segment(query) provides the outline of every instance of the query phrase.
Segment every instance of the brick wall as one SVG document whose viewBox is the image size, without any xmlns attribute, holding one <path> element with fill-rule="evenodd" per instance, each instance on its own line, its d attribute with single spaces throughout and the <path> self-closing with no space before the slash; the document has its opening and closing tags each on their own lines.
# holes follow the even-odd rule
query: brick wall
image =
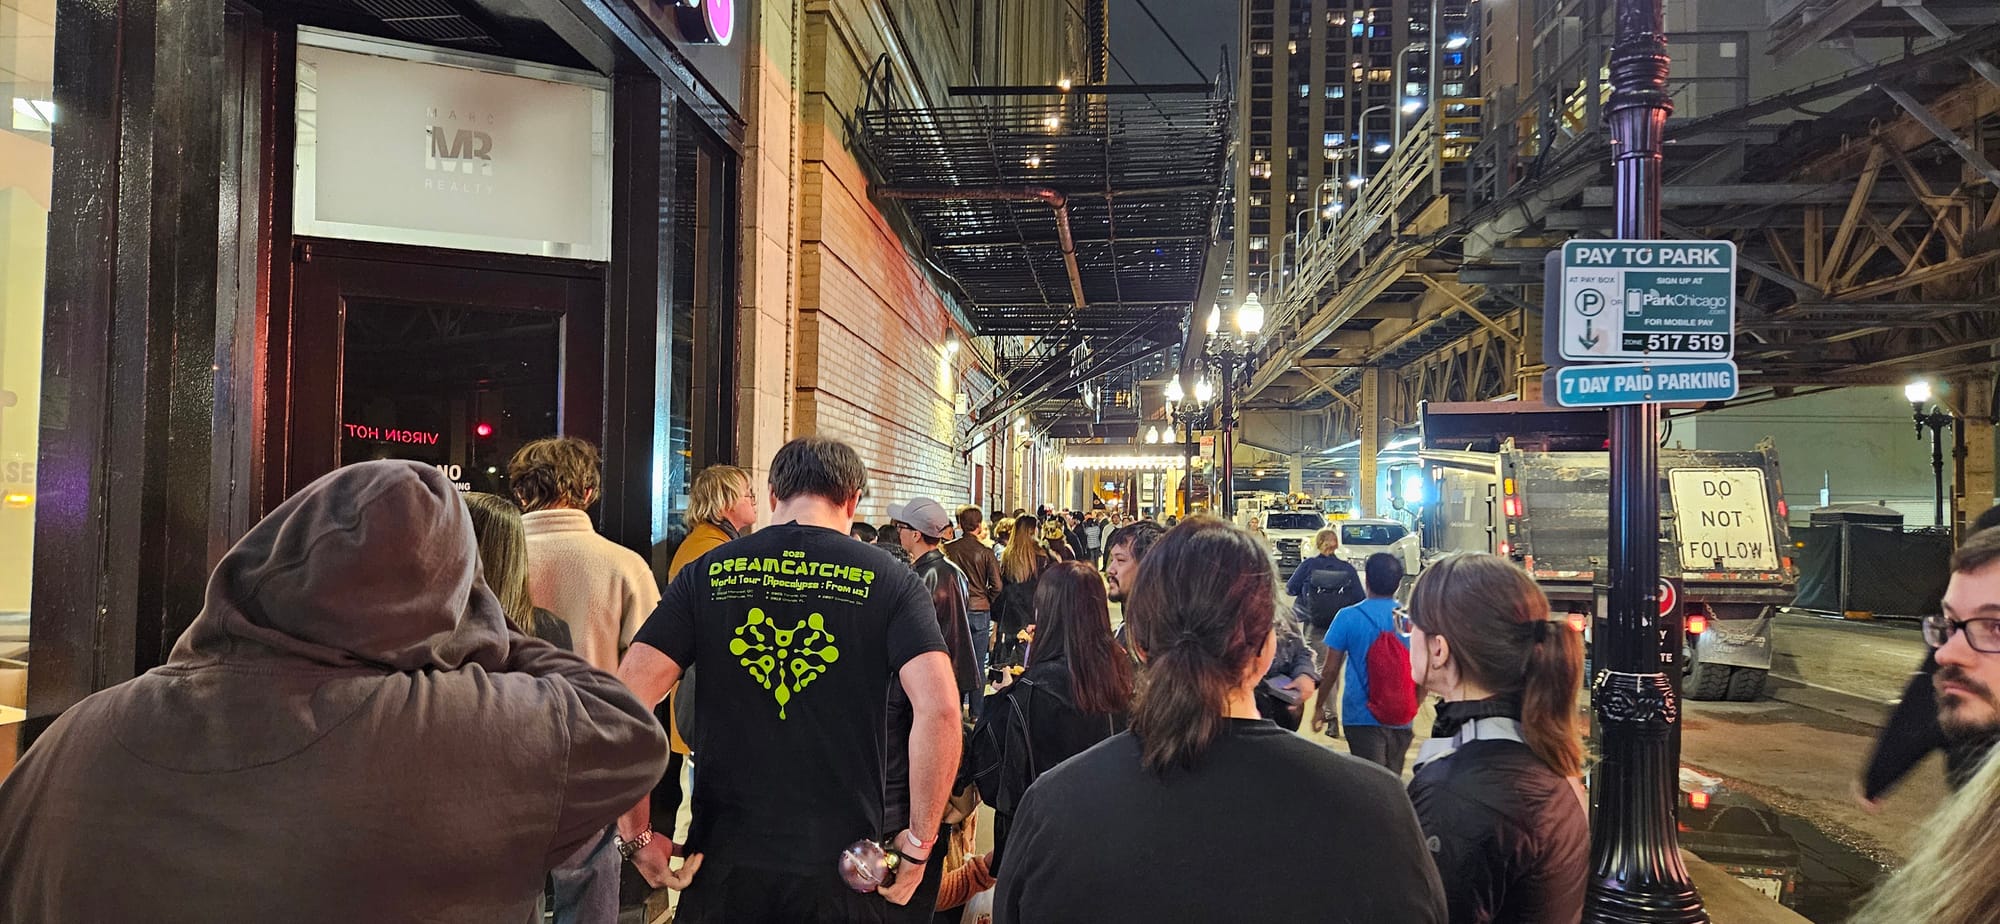
<svg viewBox="0 0 2000 924">
<path fill-rule="evenodd" d="M 970 337 L 906 242 L 908 230 L 868 199 L 869 179 L 851 149 L 851 119 L 866 97 L 866 74 L 880 56 L 890 55 L 889 72 L 906 104 L 947 105 L 946 86 L 970 82 L 970 4 L 947 0 L 886 4 L 872 0 L 765 0 L 745 6 L 756 47 L 751 57 L 742 192 L 744 279 L 739 328 L 739 456 L 763 476 L 779 444 L 797 435 L 824 434 L 851 442 L 870 467 L 873 485 L 860 516 L 878 523 L 891 502 L 922 495 L 934 496 L 949 508 L 1035 506 L 1019 485 L 1043 483 L 1036 474 L 1016 475 L 1038 460 L 1023 456 L 1002 437 L 960 454 L 970 424 L 954 412 L 957 392 L 984 393 L 991 385 Z M 986 26 L 985 39 L 1004 55 L 985 59 L 1012 82 L 1053 82 L 1081 46 L 1059 0 L 1019 0 Z M 944 346 L 953 332 L 968 346 L 952 356 Z M 974 465 L 987 467 L 979 498 L 974 496 Z"/>
</svg>

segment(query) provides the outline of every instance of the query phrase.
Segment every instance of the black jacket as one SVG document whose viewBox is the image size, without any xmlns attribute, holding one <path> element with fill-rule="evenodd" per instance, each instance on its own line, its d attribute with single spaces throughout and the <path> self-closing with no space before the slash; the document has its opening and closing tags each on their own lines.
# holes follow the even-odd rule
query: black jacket
<svg viewBox="0 0 2000 924">
<path fill-rule="evenodd" d="M 960 693 L 973 693 L 983 688 L 983 678 L 972 646 L 969 618 L 969 591 L 966 575 L 940 550 L 932 550 L 914 562 L 912 568 L 931 594 Z"/>
<path fill-rule="evenodd" d="M 1450 921 L 1454 924 L 1573 924 L 1581 920 L 1589 858 L 1589 825 L 1578 787 L 1543 763 L 1524 743 L 1510 740 L 1473 740 L 1451 754 L 1420 766 L 1408 789 L 1446 891 Z M 1432 738 L 1449 738 L 1471 719 L 1493 716 L 1519 717 L 1519 703 L 1497 699 L 1440 705 Z"/>
<path fill-rule="evenodd" d="M 995 809 L 994 848 L 989 868 L 996 876 L 1016 806 L 1034 781 L 1050 769 L 1124 729 L 1127 716 L 1085 713 L 1073 704 L 1067 659 L 1056 657 L 1031 666 L 1018 681 L 990 695 L 979 727 L 975 729 L 974 770 L 980 775 L 981 799 Z"/>
<path fill-rule="evenodd" d="M 984 681 L 972 652 L 965 576 L 939 551 L 933 550 L 915 561 L 912 568 L 930 591 L 960 693 L 971 693 L 983 688 Z M 891 687 L 886 713 L 887 747 L 884 796 L 886 835 L 907 826 L 909 783 L 909 738 L 913 725 L 913 709 L 900 682 Z"/>
</svg>

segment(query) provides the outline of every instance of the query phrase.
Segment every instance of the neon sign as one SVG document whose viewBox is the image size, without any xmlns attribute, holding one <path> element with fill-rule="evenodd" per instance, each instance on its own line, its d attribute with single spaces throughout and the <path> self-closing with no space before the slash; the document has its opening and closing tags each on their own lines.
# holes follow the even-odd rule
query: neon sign
<svg viewBox="0 0 2000 924">
<path fill-rule="evenodd" d="M 440 441 L 440 433 L 434 432 L 392 428 L 386 429 L 362 424 L 344 423 L 343 428 L 346 436 L 354 438 L 386 442 L 422 445 L 437 445 Z"/>
<path fill-rule="evenodd" d="M 734 0 L 678 0 L 677 7 L 679 26 L 691 41 L 727 46 L 732 40 L 735 27 Z"/>
</svg>

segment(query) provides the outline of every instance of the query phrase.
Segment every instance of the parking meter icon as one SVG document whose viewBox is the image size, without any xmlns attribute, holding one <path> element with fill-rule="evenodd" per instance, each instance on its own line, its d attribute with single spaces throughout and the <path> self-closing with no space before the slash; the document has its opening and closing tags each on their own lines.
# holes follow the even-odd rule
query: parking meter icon
<svg viewBox="0 0 2000 924">
<path fill-rule="evenodd" d="M 1587 318 L 1594 317 L 1602 313 L 1606 306 L 1606 301 L 1602 292 L 1596 289 L 1583 289 L 1577 293 L 1574 299 L 1574 307 L 1580 315 Z"/>
</svg>

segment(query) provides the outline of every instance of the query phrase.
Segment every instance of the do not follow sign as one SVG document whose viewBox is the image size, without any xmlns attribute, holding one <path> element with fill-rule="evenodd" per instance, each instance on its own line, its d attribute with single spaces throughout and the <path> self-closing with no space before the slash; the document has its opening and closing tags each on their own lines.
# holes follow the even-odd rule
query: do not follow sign
<svg viewBox="0 0 2000 924">
<path fill-rule="evenodd" d="M 1738 394 L 1738 369 L 1732 360 L 1673 363 L 1627 363 L 1561 367 L 1552 372 L 1544 394 L 1552 394 L 1559 405 L 1569 407 L 1615 406 L 1648 403 L 1702 402 L 1732 399 Z"/>
</svg>

